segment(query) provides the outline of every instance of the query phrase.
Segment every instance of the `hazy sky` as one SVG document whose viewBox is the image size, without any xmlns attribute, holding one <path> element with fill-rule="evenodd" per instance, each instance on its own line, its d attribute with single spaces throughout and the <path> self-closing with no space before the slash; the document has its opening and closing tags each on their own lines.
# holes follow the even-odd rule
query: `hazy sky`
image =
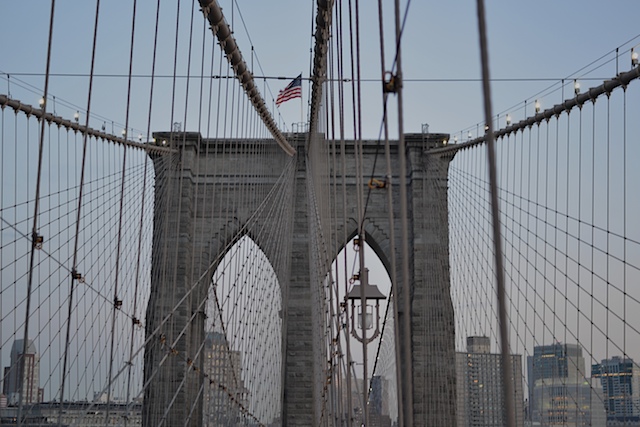
<svg viewBox="0 0 640 427">
<path fill-rule="evenodd" d="M 494 113 L 512 112 L 515 121 L 525 116 L 520 109 L 525 101 L 540 98 L 544 108 L 560 101 L 561 93 L 535 95 L 563 78 L 584 77 L 585 72 L 574 73 L 620 46 L 619 70 L 630 68 L 628 49 L 640 42 L 637 21 L 640 11 L 640 4 L 632 0 L 615 0 L 611 2 L 542 0 L 534 3 L 502 0 L 488 0 L 487 5 L 491 69 L 493 79 L 516 79 L 520 81 L 494 81 Z M 475 128 L 482 120 L 476 5 L 473 1 L 452 0 L 445 2 L 410 1 L 403 38 L 403 66 L 405 78 L 405 131 L 420 132 L 422 123 L 428 123 L 431 131 L 457 133 Z M 234 5 L 227 0 L 220 2 L 228 21 L 233 22 L 238 43 L 256 76 L 309 77 L 312 28 L 313 1 L 290 0 L 277 2 L 241 1 Z M 5 34 L 15 35 L 0 45 L 0 71 L 11 75 L 9 86 L 13 96 L 27 103 L 36 103 L 39 95 L 23 92 L 17 86 L 17 78 L 42 89 L 42 75 L 27 76 L 20 73 L 42 74 L 44 70 L 49 10 L 49 2 L 4 1 L 0 2 L 0 21 Z M 54 31 L 52 73 L 85 73 L 89 71 L 95 7 L 95 2 L 69 1 L 57 2 Z M 132 7 L 130 1 L 110 0 L 101 4 L 96 65 L 96 74 L 127 75 Z M 380 70 L 377 10 L 373 2 L 361 2 L 360 32 L 361 76 L 374 81 L 362 82 L 364 136 L 377 137 L 380 120 Z M 114 133 L 125 121 L 126 77 L 100 77 L 95 81 L 92 110 L 108 123 L 114 120 Z M 150 74 L 156 5 L 155 1 L 138 1 L 134 65 L 134 74 Z M 176 3 L 162 0 L 161 4 L 157 75 L 172 75 L 175 42 Z M 50 92 L 58 98 L 57 113 L 71 117 L 75 109 L 86 107 L 87 78 L 53 77 Z M 181 2 L 177 74 L 200 76 L 198 61 L 193 59 L 191 69 L 187 70 L 188 36 L 191 2 Z M 158 78 L 151 129 L 167 129 L 170 118 L 171 79 Z M 145 131 L 149 78 L 134 78 L 131 127 Z M 287 126 L 300 120 L 300 103 L 295 99 L 280 106 L 281 119 Z M 268 80 L 268 87 L 259 84 L 268 101 L 287 84 L 286 80 Z M 588 75 L 602 80 L 616 74 L 616 64 L 614 60 Z M 197 11 L 194 17 L 194 39 L 200 39 L 204 29 L 210 42 L 212 36 L 204 26 L 202 14 Z M 387 0 L 385 12 L 387 21 L 384 31 L 386 41 L 393 38 L 392 4 Z M 180 93 L 182 78 L 178 84 L 174 121 L 183 121 L 184 95 Z M 386 70 L 392 69 L 392 45 L 386 44 Z M 6 74 L 1 74 L 0 93 L 8 92 Z M 185 127 L 192 129 L 198 127 L 192 114 Z M 194 41 L 192 57 L 200 57 L 200 46 Z M 309 86 L 306 81 L 303 85 L 305 112 Z M 79 106 L 63 110 L 63 99 Z M 599 81 L 584 81 L 584 88 Z M 403 13 L 408 8 L 405 0 L 402 4 Z M 192 79 L 192 90 L 199 81 Z"/>
</svg>

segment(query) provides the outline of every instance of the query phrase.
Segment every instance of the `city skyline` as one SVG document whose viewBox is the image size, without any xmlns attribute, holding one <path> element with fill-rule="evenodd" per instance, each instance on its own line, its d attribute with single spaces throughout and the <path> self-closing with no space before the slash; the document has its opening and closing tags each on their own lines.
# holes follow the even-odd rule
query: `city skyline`
<svg viewBox="0 0 640 427">
<path fill-rule="evenodd" d="M 596 1 L 543 2 L 534 8 L 501 0 L 487 4 L 489 59 L 480 63 L 477 4 L 458 0 L 440 5 L 400 1 L 397 17 L 391 2 L 380 2 L 384 17 L 379 24 L 376 6 L 330 1 L 334 13 L 322 12 L 323 2 L 248 3 L 226 0 L 216 3 L 163 1 L 152 4 L 70 1 L 44 6 L 11 1 L 0 4 L 0 15 L 7 34 L 21 34 L 0 46 L 0 284 L 0 355 L 8 405 L 15 405 L 17 356 L 11 348 L 26 337 L 36 349 L 31 377 L 41 377 L 23 401 L 76 401 L 145 402 L 144 423 L 199 421 L 208 375 L 204 370 L 208 331 L 232 364 L 222 381 L 247 422 L 317 424 L 324 420 L 354 417 L 341 411 L 342 381 L 361 373 L 388 381 L 389 419 L 433 426 L 455 417 L 456 358 L 486 360 L 493 376 L 501 363 L 495 354 L 507 337 L 529 401 L 528 418 L 553 419 L 553 396 L 572 401 L 573 420 L 599 419 L 599 409 L 580 415 L 578 405 L 590 405 L 614 389 L 636 388 L 622 381 L 602 383 L 602 365 L 622 370 L 640 355 L 640 200 L 636 195 L 640 99 L 636 16 L 640 6 L 628 0 L 615 0 L 608 21 Z M 380 320 L 387 328 L 367 346 L 354 342 L 356 314 L 344 295 L 366 276 L 387 296 L 393 294 Z M 275 94 L 300 73 L 303 97 L 275 106 Z M 491 70 L 491 99 L 483 100 L 481 76 Z M 468 337 L 483 337 L 481 345 L 466 353 Z M 608 405 L 627 407 L 629 402 L 610 397 Z M 383 139 L 383 110 L 388 124 L 389 144 Z M 396 20 L 402 27 L 400 43 L 395 41 Z"/>
</svg>

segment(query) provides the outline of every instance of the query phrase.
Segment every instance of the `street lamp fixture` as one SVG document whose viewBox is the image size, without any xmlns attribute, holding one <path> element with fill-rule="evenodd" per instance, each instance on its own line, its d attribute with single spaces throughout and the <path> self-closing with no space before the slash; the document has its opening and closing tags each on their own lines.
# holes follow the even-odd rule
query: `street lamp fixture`
<svg viewBox="0 0 640 427">
<path fill-rule="evenodd" d="M 351 306 L 352 314 L 351 318 L 352 322 L 352 334 L 359 342 L 367 344 L 374 340 L 380 333 L 380 300 L 385 300 L 386 296 L 382 294 L 376 285 L 368 284 L 368 269 L 365 268 L 357 277 L 361 283 L 353 286 L 346 298 L 351 301 Z M 370 337 L 367 337 L 367 330 L 374 329 L 374 315 L 375 317 L 375 329 Z M 361 336 L 358 334 L 357 329 L 362 329 L 363 324 L 366 327 Z M 367 303 L 368 300 L 375 301 L 375 307 Z M 356 326 L 356 316 L 358 321 Z M 363 323 L 363 314 L 365 317 Z"/>
</svg>

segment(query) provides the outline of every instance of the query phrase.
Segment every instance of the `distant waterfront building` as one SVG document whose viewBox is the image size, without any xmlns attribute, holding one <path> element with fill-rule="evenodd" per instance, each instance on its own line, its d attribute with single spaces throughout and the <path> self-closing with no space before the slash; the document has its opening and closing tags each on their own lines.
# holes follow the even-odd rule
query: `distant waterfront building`
<svg viewBox="0 0 640 427">
<path fill-rule="evenodd" d="M 630 359 L 616 356 L 610 359 L 603 359 L 600 364 L 592 364 L 592 378 L 600 380 L 604 397 L 604 404 L 607 416 L 607 420 L 609 424 L 619 423 L 621 425 L 633 423 L 636 426 L 640 421 L 640 367 Z"/>
<path fill-rule="evenodd" d="M 576 344 L 553 343 L 553 344 L 534 347 L 534 355 L 527 358 L 529 399 L 528 416 L 533 425 L 577 427 L 588 426 L 606 426 L 606 419 L 601 388 L 585 377 L 585 363 L 581 347 Z"/>
<path fill-rule="evenodd" d="M 491 354 L 490 349 L 490 341 L 488 337 L 467 337 L 467 353 L 456 352 L 457 394 L 457 425 L 472 427 L 476 426 L 491 427 L 505 426 L 507 422 L 504 418 L 505 406 L 502 381 L 502 360 L 500 354 Z M 524 419 L 522 373 L 522 361 L 520 355 L 512 355 L 511 360 L 513 372 L 512 378 L 514 386 L 514 398 L 516 413 L 516 426 L 524 426 Z"/>
<path fill-rule="evenodd" d="M 35 345 L 32 340 L 28 340 L 24 357 L 24 370 L 22 378 L 20 380 L 20 366 L 24 345 L 24 340 L 18 339 L 13 343 L 10 355 L 10 366 L 4 368 L 3 377 L 3 393 L 7 398 L 7 402 L 9 406 L 13 406 L 18 405 L 20 397 L 20 390 L 23 394 L 23 403 L 30 404 L 43 401 L 43 391 L 39 386 L 39 356 Z"/>
<path fill-rule="evenodd" d="M 69 426 L 82 427 L 107 426 L 128 426 L 133 427 L 142 425 L 141 414 L 141 402 L 130 402 L 129 404 L 117 403 L 75 402 L 66 402 L 61 405 L 59 402 L 36 403 L 23 409 L 24 426 L 54 427 Z M 0 426 L 14 426 L 18 411 L 17 407 L 0 408 Z M 109 417 L 106 421 L 107 406 L 109 413 Z M 60 423 L 57 422 L 60 416 Z"/>
</svg>

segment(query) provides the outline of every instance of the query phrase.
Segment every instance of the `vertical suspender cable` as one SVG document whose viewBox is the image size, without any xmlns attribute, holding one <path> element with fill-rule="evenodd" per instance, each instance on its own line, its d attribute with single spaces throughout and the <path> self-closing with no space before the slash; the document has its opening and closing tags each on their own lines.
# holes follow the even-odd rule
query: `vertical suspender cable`
<svg viewBox="0 0 640 427">
<path fill-rule="evenodd" d="M 185 92 L 183 124 L 183 130 L 186 130 L 189 108 L 189 93 L 191 77 L 191 64 L 193 45 L 193 40 L 195 5 L 192 1 L 189 28 L 187 59 L 187 78 L 185 84 Z M 185 350 L 186 354 L 191 354 L 191 358 L 197 362 L 199 359 L 199 354 L 194 354 L 193 337 L 186 333 L 186 341 Z M 190 268 L 185 266 L 187 277 L 197 277 L 193 273 L 195 261 L 195 250 L 193 250 L 191 264 Z M 197 407 L 198 397 L 195 401 L 189 402 L 192 406 L 186 418 L 185 422 L 189 422 L 193 409 Z M 195 183 L 195 201 L 193 204 L 194 213 L 198 208 L 198 185 Z M 185 364 L 184 378 L 186 379 L 189 374 L 189 364 Z M 192 313 L 191 317 L 188 323 L 194 324 L 194 315 L 199 315 L 200 309 L 196 313 Z M 195 397 L 190 393 L 188 385 L 185 389 L 189 400 Z M 182 147 L 186 146 L 187 133 L 183 132 L 183 142 Z M 198 155 L 200 150 L 199 144 L 195 154 Z M 196 176 L 199 163 L 196 159 Z M 198 295 L 197 286 L 194 294 Z M 193 288 L 186 291 L 188 293 L 192 292 Z M 200 350 L 202 347 L 203 339 L 200 345 Z M 202 417 L 202 413 L 197 415 Z M 195 228 L 193 232 L 195 236 Z M 195 245 L 195 239 L 193 244 Z"/>
<path fill-rule="evenodd" d="M 128 149 L 125 145 L 123 154 L 121 180 L 118 220 L 118 224 L 114 278 L 114 294 L 112 314 L 110 353 L 108 372 L 107 404 L 105 412 L 105 424 L 109 424 L 110 409 L 111 403 L 111 391 L 113 383 L 113 362 L 114 356 L 116 320 L 118 308 L 118 292 L 120 269 L 124 201 L 127 158 Z M 132 80 L 133 55 L 135 31 L 135 24 L 137 0 L 133 0 L 133 5 L 129 66 L 127 96 L 124 134 L 125 138 L 130 137 L 127 133 L 129 128 L 129 120 Z"/>
<path fill-rule="evenodd" d="M 393 317 L 395 321 L 393 322 L 395 339 L 394 343 L 396 362 L 396 383 L 397 401 L 399 404 L 403 402 L 402 383 L 402 372 L 401 355 L 399 335 L 398 308 L 399 302 L 397 296 L 397 273 L 394 220 L 393 203 L 393 187 L 391 165 L 387 108 L 388 93 L 383 93 L 383 124 L 385 147 L 386 175 L 387 197 L 387 204 L 389 224 L 389 230 L 391 277 L 391 281 L 390 298 L 393 297 Z M 383 13 L 382 0 L 378 0 L 379 29 L 380 43 L 381 67 L 381 77 L 385 72 L 384 38 L 383 31 Z M 404 414 L 402 410 L 398 410 L 398 426 L 404 426 Z"/>
<path fill-rule="evenodd" d="M 402 245 L 401 249 L 402 259 L 402 286 L 401 290 L 403 311 L 403 321 L 400 327 L 403 331 L 403 339 L 404 357 L 402 361 L 403 369 L 403 376 L 401 381 L 403 388 L 402 394 L 405 402 L 403 418 L 406 426 L 413 426 L 413 399 L 411 333 L 411 305 L 410 290 L 411 286 L 409 270 L 408 221 L 407 178 L 407 170 L 406 147 L 404 138 L 403 113 L 402 68 L 400 39 L 401 35 L 400 12 L 400 0 L 395 0 L 394 6 L 396 33 L 396 47 L 397 73 L 396 77 L 398 105 L 398 154 L 400 166 L 400 195 L 401 237 Z"/>
<path fill-rule="evenodd" d="M 623 236 L 627 236 L 626 212 L 627 208 L 626 186 L 627 180 L 626 172 L 627 136 L 627 87 L 623 86 L 623 110 L 622 119 L 623 123 L 622 144 L 622 196 L 622 224 Z M 623 343 L 622 347 L 623 355 L 627 356 L 627 333 L 626 329 L 627 319 L 627 298 L 623 298 L 623 319 L 625 326 L 622 339 Z M 627 296 L 627 287 L 626 283 L 627 275 L 627 268 L 624 268 L 622 273 L 623 295 Z M 623 244 L 623 249 L 622 258 L 625 264 L 627 263 L 627 246 Z"/>
<path fill-rule="evenodd" d="M 77 270 L 77 257 L 80 229 L 81 215 L 86 161 L 88 133 L 83 133 L 83 146 L 81 172 L 79 187 L 79 191 L 75 232 L 72 268 L 67 321 L 66 334 L 63 361 L 61 386 L 60 389 L 60 404 L 58 416 L 58 424 L 61 424 L 63 410 L 64 394 L 65 388 L 71 326 L 71 317 L 73 309 L 73 296 L 76 281 L 82 277 Z M 86 115 L 85 124 L 85 129 L 88 129 L 90 113 L 94 71 L 96 54 L 97 34 L 99 18 L 100 0 L 97 0 L 96 5 L 93 40 L 90 72 Z"/>
<path fill-rule="evenodd" d="M 198 124 L 197 128 L 200 135 L 202 130 L 202 117 L 204 92 L 205 58 L 206 38 L 205 40 L 206 28 L 204 19 L 202 22 L 202 47 L 200 55 L 200 83 L 198 105 Z M 191 409 L 188 418 L 190 420 L 193 413 L 197 408 L 197 403 L 202 398 L 203 403 L 207 395 L 208 387 L 202 376 L 198 378 L 199 383 L 196 397 L 191 404 Z M 194 265 L 202 266 L 203 262 L 203 251 L 199 251 L 196 262 L 196 245 L 194 240 L 193 245 L 192 270 Z M 202 291 L 203 286 L 200 283 L 196 285 L 196 294 L 204 299 L 202 310 L 203 314 L 206 309 L 206 303 L 207 293 Z M 205 362 L 204 357 L 200 357 L 194 364 L 195 368 L 204 375 Z M 206 197 L 203 201 L 195 210 L 197 215 L 204 215 L 204 210 L 206 206 Z M 201 341 L 202 350 L 206 352 L 206 331 Z M 204 151 L 204 159 L 208 159 L 208 155 L 209 145 L 206 143 Z M 194 222 L 193 234 L 197 235 L 198 231 Z M 200 185 L 196 184 L 196 195 L 200 189 Z M 206 330 L 206 317 L 203 322 L 203 326 Z M 200 414 L 196 411 L 199 416 L 204 417 L 204 410 Z M 197 274 L 201 274 L 200 266 Z M 214 55 L 210 55 L 212 60 Z M 201 408 L 204 408 L 204 404 Z"/>
<path fill-rule="evenodd" d="M 148 169 L 149 157 L 146 155 L 143 175 L 144 175 L 141 203 L 141 212 L 139 226 L 136 267 L 135 274 L 135 281 L 133 311 L 133 315 L 136 316 L 138 291 L 140 280 L 140 267 L 141 251 L 143 232 L 144 216 L 143 212 L 145 204 Z M 154 43 L 150 86 L 149 101 L 149 112 L 146 132 L 148 144 L 149 139 L 151 124 L 151 114 L 154 88 L 158 33 L 159 25 L 159 20 L 160 0 L 157 3 L 155 24 Z M 134 348 L 133 343 L 136 324 L 134 319 L 131 326 L 131 336 L 130 351 L 127 378 L 127 396 L 126 401 L 129 406 L 131 376 L 131 372 L 133 364 L 133 360 Z M 124 425 L 126 427 L 128 418 L 125 418 Z"/>
<path fill-rule="evenodd" d="M 40 190 L 42 171 L 43 150 L 45 129 L 47 123 L 43 115 L 40 120 L 40 132 L 36 187 L 34 212 L 29 264 L 24 331 L 22 354 L 20 357 L 19 370 L 19 398 L 17 422 L 19 427 L 22 423 L 22 412 L 24 400 L 24 384 L 25 356 L 27 354 L 29 337 L 29 323 L 34 264 L 36 246 L 38 238 L 38 220 L 40 204 Z M 52 0 L 51 6 L 46 68 L 42 110 L 46 113 L 46 103 L 47 99 L 50 69 L 55 4 L 55 0 Z"/>
<path fill-rule="evenodd" d="M 330 260 L 333 266 L 329 268 L 329 273 L 327 282 L 329 297 L 330 318 L 329 322 L 330 334 L 328 341 L 330 358 L 328 379 L 330 378 L 328 386 L 331 400 L 330 406 L 330 420 L 335 426 L 340 424 L 339 418 L 341 411 L 338 395 L 341 385 L 338 362 L 340 355 L 340 325 L 339 316 L 340 312 L 339 295 L 333 269 L 338 267 L 334 260 Z M 334 63 L 338 54 L 332 43 L 328 45 L 330 65 L 328 67 L 328 72 L 331 83 L 327 92 L 327 133 L 330 137 L 328 156 L 329 165 L 336 165 L 335 147 L 335 86 L 333 82 L 335 75 Z M 330 206 L 331 210 L 329 218 L 331 231 L 337 225 L 336 182 L 337 178 L 335 167 L 332 167 L 328 176 L 329 182 Z M 333 248 L 338 246 L 336 233 L 331 233 L 329 247 Z"/>
<path fill-rule="evenodd" d="M 360 43 L 359 10 L 359 0 L 354 0 L 355 6 L 355 65 L 353 57 L 353 43 L 352 47 L 352 66 L 356 66 L 354 83 L 355 87 L 354 100 L 355 119 L 354 128 L 355 133 L 354 144 L 356 150 L 354 154 L 356 166 L 357 200 L 358 216 L 359 254 L 360 300 L 362 313 L 361 317 L 363 364 L 363 387 L 362 391 L 363 399 L 363 421 L 366 426 L 369 420 L 368 399 L 369 384 L 368 379 L 368 344 L 366 336 L 366 305 L 365 286 L 369 286 L 365 258 L 366 239 L 365 226 L 364 185 L 362 181 L 364 177 L 363 147 L 362 138 L 361 103 Z"/>
<path fill-rule="evenodd" d="M 171 173 L 166 179 L 168 184 L 167 199 L 167 207 L 164 211 L 165 223 L 164 227 L 168 230 L 172 225 L 169 220 L 170 213 L 176 216 L 175 232 L 178 236 L 182 217 L 182 192 L 184 164 L 183 157 L 185 148 L 184 144 L 179 147 L 176 162 L 172 166 Z M 176 296 L 178 276 L 178 263 L 179 251 L 177 247 L 169 249 L 169 239 L 164 239 L 163 257 L 173 257 L 172 261 L 166 262 L 163 267 L 164 279 L 173 284 L 170 297 L 172 314 L 177 310 L 176 300 L 180 300 L 183 295 Z M 176 18 L 172 78 L 171 106 L 170 123 L 171 129 L 169 146 L 175 149 L 177 144 L 175 140 L 174 124 L 176 100 L 177 73 L 180 19 L 180 2 L 176 3 Z M 169 397 L 172 390 L 166 387 L 163 391 L 163 397 L 162 401 L 167 407 L 153 409 L 163 414 L 158 421 L 161 426 L 173 405 L 174 399 L 179 393 L 179 385 L 172 398 Z M 172 343 L 170 349 L 174 349 L 181 335 L 176 326 L 176 316 L 172 315 L 168 323 L 167 341 Z M 177 370 L 170 369 L 168 376 L 171 383 L 178 384 Z M 176 209 L 175 213 L 171 212 L 172 208 L 170 199 L 177 197 Z M 167 271 L 167 266 L 172 266 L 172 271 Z M 169 362 L 175 365 L 179 362 Z"/>
<path fill-rule="evenodd" d="M 342 200 L 342 205 L 343 209 L 342 216 L 344 227 L 343 241 L 346 243 L 348 237 L 347 222 L 346 169 L 345 137 L 344 100 L 344 84 L 338 84 L 338 97 L 340 152 Z M 336 33 L 338 78 L 342 81 L 344 63 L 343 48 L 342 13 L 343 5 L 342 0 L 338 0 L 337 8 L 338 29 Z M 344 332 L 345 336 L 346 358 L 345 380 L 347 396 L 351 397 L 351 366 L 352 360 L 350 346 L 350 341 L 349 322 L 345 322 Z M 344 268 L 343 279 L 345 286 L 344 295 L 348 295 L 347 266 L 347 252 L 343 251 L 344 255 L 343 268 Z M 346 420 L 348 426 L 352 425 L 351 421 L 353 416 L 352 405 L 352 400 L 348 398 L 346 408 L 347 415 Z"/>
<path fill-rule="evenodd" d="M 515 427 L 515 411 L 511 361 L 508 335 L 503 262 L 500 231 L 499 210 L 496 177 L 496 164 L 494 148 L 494 142 L 490 85 L 487 39 L 485 17 L 484 0 L 477 0 L 481 59 L 484 99 L 485 123 L 489 128 L 487 132 L 487 151 L 489 172 L 492 221 L 497 285 L 500 336 L 502 360 L 503 391 L 505 406 L 505 419 L 507 427 Z"/>
</svg>

